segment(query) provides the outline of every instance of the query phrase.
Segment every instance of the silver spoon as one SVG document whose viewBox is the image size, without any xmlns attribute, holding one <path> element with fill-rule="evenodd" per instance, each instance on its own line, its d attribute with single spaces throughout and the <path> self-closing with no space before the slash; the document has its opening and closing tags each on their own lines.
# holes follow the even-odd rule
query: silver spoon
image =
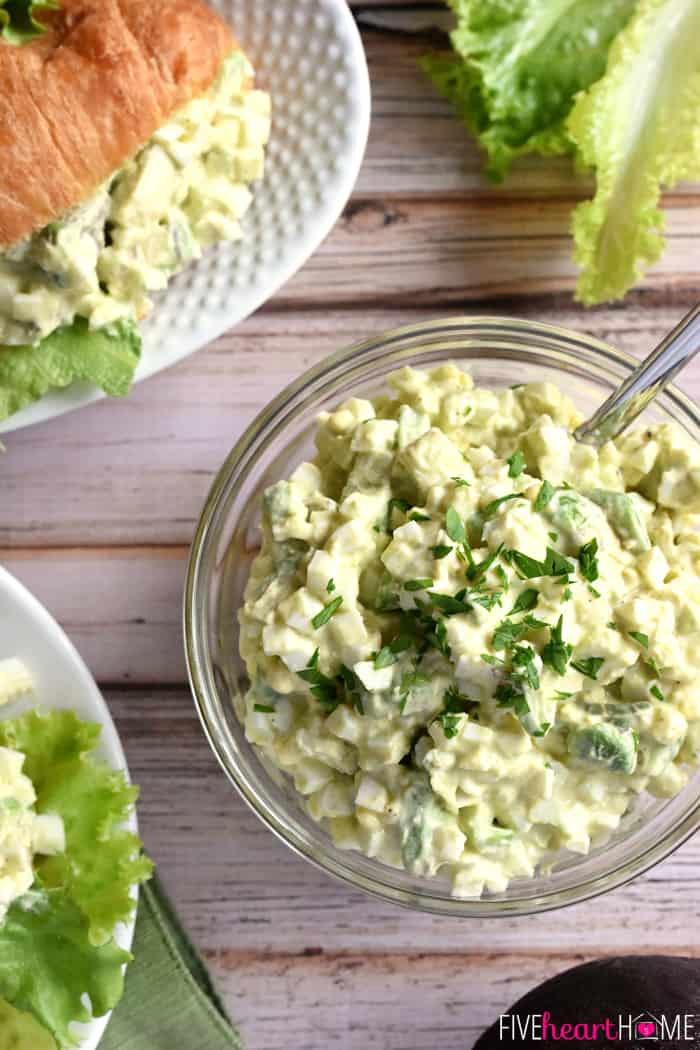
<svg viewBox="0 0 700 1050">
<path fill-rule="evenodd" d="M 579 426 L 574 432 L 575 440 L 596 446 L 600 446 L 620 434 L 671 381 L 676 375 L 700 350 L 700 304 L 692 309 L 602 405 L 591 418 Z"/>
</svg>

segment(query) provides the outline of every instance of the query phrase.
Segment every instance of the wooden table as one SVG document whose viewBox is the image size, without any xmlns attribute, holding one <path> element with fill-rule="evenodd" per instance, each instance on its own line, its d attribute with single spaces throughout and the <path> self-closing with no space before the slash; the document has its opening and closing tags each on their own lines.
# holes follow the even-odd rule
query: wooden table
<svg viewBox="0 0 700 1050">
<path fill-rule="evenodd" d="M 256 316 L 178 366 L 139 386 L 126 401 L 96 404 L 64 418 L 9 436 L 1 464 L 0 542 L 2 562 L 32 589 L 64 625 L 106 692 L 142 795 L 140 814 L 143 837 L 194 939 L 204 954 L 251 1050 L 429 1050 L 467 1050 L 482 1027 L 532 984 L 586 957 L 618 952 L 698 953 L 700 925 L 697 885 L 700 841 L 691 841 L 647 876 L 598 900 L 541 917 L 493 922 L 459 922 L 408 913 L 356 894 L 297 858 L 256 821 L 221 774 L 199 727 L 186 683 L 180 626 L 181 589 L 188 543 L 210 482 L 233 442 L 267 400 L 301 371 L 331 351 L 374 331 L 442 315 L 497 313 L 546 320 L 584 330 L 635 353 L 645 351 L 700 295 L 698 186 L 683 186 L 666 198 L 669 247 L 662 261 L 622 305 L 587 312 L 573 304 L 568 220 L 572 205 L 589 187 L 571 176 L 568 163 L 526 159 L 506 186 L 494 191 L 481 181 L 477 151 L 416 68 L 427 41 L 369 29 L 364 35 L 373 80 L 374 116 L 367 158 L 352 200 L 331 236 L 304 269 Z M 700 397 L 700 364 L 682 377 L 680 386 Z"/>
</svg>

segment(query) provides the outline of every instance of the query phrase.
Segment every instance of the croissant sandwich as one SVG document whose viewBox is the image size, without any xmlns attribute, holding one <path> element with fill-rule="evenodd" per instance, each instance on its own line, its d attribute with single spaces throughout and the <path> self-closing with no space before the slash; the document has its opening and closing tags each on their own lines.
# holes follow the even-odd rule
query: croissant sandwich
<svg viewBox="0 0 700 1050">
<path fill-rule="evenodd" d="M 110 393 L 126 393 L 140 352 L 138 323 L 152 308 L 151 296 L 213 243 L 241 237 L 240 219 L 252 201 L 249 185 L 261 177 L 270 124 L 270 97 L 253 87 L 253 70 L 228 26 L 199 0 L 48 0 L 44 6 L 28 0 L 0 1 L 0 419 L 54 388 L 82 378 L 97 383 Z"/>
</svg>

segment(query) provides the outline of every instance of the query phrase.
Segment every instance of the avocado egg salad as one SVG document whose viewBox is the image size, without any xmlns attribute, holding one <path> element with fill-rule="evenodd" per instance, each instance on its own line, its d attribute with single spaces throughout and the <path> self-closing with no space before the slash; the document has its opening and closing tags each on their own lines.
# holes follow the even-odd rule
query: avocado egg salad
<svg viewBox="0 0 700 1050">
<path fill-rule="evenodd" d="M 581 418 L 570 399 L 548 382 L 495 391 L 474 388 L 471 377 L 451 363 L 425 371 L 404 368 L 387 379 L 394 397 L 350 400 L 319 418 L 315 457 L 264 493 L 262 548 L 252 566 L 240 618 L 240 647 L 252 684 L 237 706 L 248 739 L 293 782 L 311 816 L 326 828 L 336 844 L 421 876 L 447 876 L 457 897 L 503 892 L 511 880 L 546 871 L 567 852 L 580 855 L 605 842 L 640 792 L 668 798 L 681 790 L 700 755 L 700 537 L 694 528 L 700 513 L 700 449 L 677 427 L 663 423 L 629 433 L 599 449 L 576 443 L 571 434 Z"/>
<path fill-rule="evenodd" d="M 151 865 L 141 851 L 141 842 L 123 826 L 137 797 L 137 789 L 129 785 L 124 776 L 91 757 L 100 733 L 99 725 L 82 722 L 69 710 L 28 711 L 16 718 L 0 719 L 0 1047 L 4 1050 L 61 1050 L 78 1044 L 72 1024 L 107 1014 L 122 997 L 124 966 L 132 957 L 114 941 L 115 927 L 133 917 L 133 888 L 150 875 Z M 0 706 L 32 690 L 31 675 L 18 660 L 0 660 Z"/>
<path fill-rule="evenodd" d="M 12 241 L 18 229 L 25 230 L 28 207 L 3 215 L 3 200 L 16 198 L 11 174 L 0 174 L 0 420 L 48 392 L 79 379 L 95 383 L 113 396 L 127 393 L 140 357 L 141 341 L 138 324 L 153 308 L 153 295 L 167 288 L 169 280 L 216 243 L 242 238 L 241 220 L 252 202 L 251 184 L 263 177 L 264 149 L 270 135 L 270 97 L 253 86 L 253 68 L 227 28 L 199 3 L 167 3 L 146 20 L 138 3 L 104 5 L 84 12 L 82 0 L 63 0 L 56 17 L 67 19 L 52 31 L 61 59 L 50 52 L 46 68 L 71 66 L 67 85 L 55 71 L 68 108 L 75 93 L 84 90 L 85 63 L 99 63 L 117 44 L 129 59 L 120 78 L 119 61 L 105 67 L 101 97 L 74 102 L 86 142 L 87 170 L 73 185 L 75 152 L 72 145 L 61 192 L 71 207 L 51 212 L 53 219 Z M 0 60 L 29 77 L 36 49 L 52 45 L 50 32 L 22 48 L 0 42 Z M 205 92 L 192 94 L 187 78 L 203 79 L 202 65 L 212 66 Z M 35 88 L 47 109 L 53 103 L 50 83 Z M 105 169 L 104 152 L 117 150 L 121 162 Z M 43 203 L 53 190 L 42 184 L 34 196 Z M 18 150 L 27 150 L 26 135 L 16 131 Z M 81 37 L 81 16 L 96 26 Z M 50 125 L 57 119 L 50 113 L 33 115 Z M 128 107 L 137 108 L 132 129 L 127 122 Z M 139 140 L 138 127 L 141 116 L 148 132 Z M 0 139 L 4 140 L 4 114 L 0 109 Z M 67 154 L 61 136 L 58 143 L 62 162 Z"/>
</svg>

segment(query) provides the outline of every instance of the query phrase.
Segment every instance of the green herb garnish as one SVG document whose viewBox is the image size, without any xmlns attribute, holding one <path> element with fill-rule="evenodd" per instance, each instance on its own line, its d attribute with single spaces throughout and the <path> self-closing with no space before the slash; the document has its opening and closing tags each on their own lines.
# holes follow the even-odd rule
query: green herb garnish
<svg viewBox="0 0 700 1050">
<path fill-rule="evenodd" d="M 257 703 L 254 706 L 254 711 L 261 713 L 275 713 L 275 708 L 271 706 Z"/>
<path fill-rule="evenodd" d="M 483 511 L 483 516 L 484 520 L 488 520 L 493 517 L 497 513 L 501 506 L 507 502 L 517 499 L 522 499 L 526 498 L 524 493 L 514 493 L 496 499 L 490 502 Z"/>
<path fill-rule="evenodd" d="M 537 495 L 534 505 L 534 510 L 537 512 L 542 512 L 549 503 L 555 494 L 555 490 L 548 480 L 544 480 Z"/>
<path fill-rule="evenodd" d="M 516 450 L 507 460 L 509 468 L 508 475 L 511 478 L 516 478 L 524 471 L 526 463 L 523 453 L 519 450 Z"/>
<path fill-rule="evenodd" d="M 597 557 L 598 547 L 597 539 L 593 538 L 579 549 L 578 558 L 581 575 L 590 583 L 592 583 L 599 578 L 599 570 Z"/>
<path fill-rule="evenodd" d="M 332 578 L 328 580 L 326 587 L 326 592 L 330 594 L 334 592 L 336 588 L 334 580 Z"/>
<path fill-rule="evenodd" d="M 600 669 L 604 663 L 604 658 L 595 657 L 588 658 L 576 661 L 571 660 L 571 666 L 585 676 L 593 680 L 597 680 L 597 676 Z"/>
<path fill-rule="evenodd" d="M 633 631 L 628 631 L 629 636 L 633 638 L 636 641 L 644 648 L 648 648 L 649 644 L 649 636 L 643 632 Z"/>
<path fill-rule="evenodd" d="M 448 545 L 437 545 L 430 548 L 432 554 L 435 559 L 438 560 L 443 558 L 450 554 L 454 548 Z"/>
<path fill-rule="evenodd" d="M 660 701 L 665 701 L 665 697 L 658 685 L 654 684 L 650 689 L 650 694 Z"/>
<path fill-rule="evenodd" d="M 458 476 L 452 476 L 451 479 L 457 487 L 470 487 L 470 482 L 463 478 Z"/>
<path fill-rule="evenodd" d="M 339 609 L 343 602 L 343 597 L 341 594 L 325 605 L 323 609 L 312 618 L 311 622 L 314 629 L 318 629 L 328 623 L 328 622 Z"/>
<path fill-rule="evenodd" d="M 434 585 L 434 581 L 430 578 L 420 578 L 406 581 L 403 584 L 403 589 L 407 591 L 412 592 L 428 589 Z"/>
<path fill-rule="evenodd" d="M 574 647 L 564 641 L 563 636 L 563 616 L 560 616 L 555 626 L 550 628 L 550 639 L 544 647 L 542 653 L 542 660 L 544 664 L 552 668 L 558 675 L 563 676 L 566 672 L 566 668 Z"/>
<path fill-rule="evenodd" d="M 539 598 L 539 592 L 533 588 L 527 588 L 519 595 L 513 607 L 510 611 L 509 617 L 517 613 L 531 610 L 537 605 Z"/>
</svg>

